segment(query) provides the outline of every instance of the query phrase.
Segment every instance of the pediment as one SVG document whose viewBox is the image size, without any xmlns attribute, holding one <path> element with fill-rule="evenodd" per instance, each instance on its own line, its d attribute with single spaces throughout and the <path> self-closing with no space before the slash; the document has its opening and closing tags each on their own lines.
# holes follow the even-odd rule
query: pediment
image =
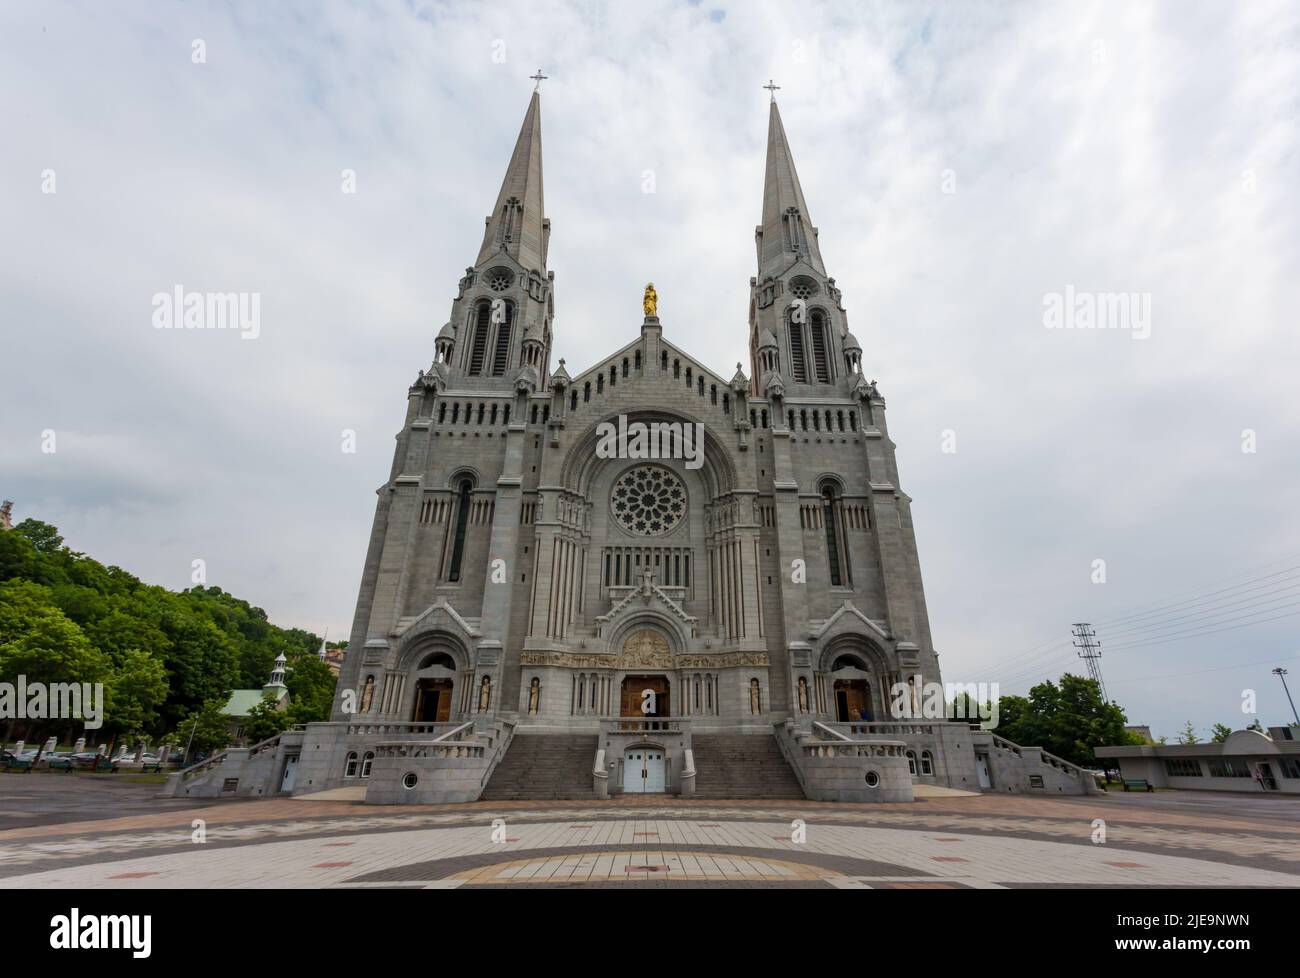
<svg viewBox="0 0 1300 978">
<path fill-rule="evenodd" d="M 809 632 L 809 637 L 816 642 L 831 636 L 846 633 L 860 634 L 863 628 L 868 634 L 886 643 L 891 641 L 891 637 L 886 629 L 879 623 L 869 618 L 850 601 L 846 600 L 831 616 Z"/>
</svg>

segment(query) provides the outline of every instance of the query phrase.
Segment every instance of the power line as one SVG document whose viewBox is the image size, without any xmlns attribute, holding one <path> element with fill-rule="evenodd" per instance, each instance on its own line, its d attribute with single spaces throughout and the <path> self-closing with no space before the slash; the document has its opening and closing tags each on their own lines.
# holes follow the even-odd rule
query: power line
<svg viewBox="0 0 1300 978">
<path fill-rule="evenodd" d="M 1279 661 L 1293 661 L 1289 658 L 1279 659 L 1278 658 L 1249 663 L 1243 663 L 1170 674 L 1132 678 L 1122 678 L 1118 681 L 1121 685 L 1125 683 L 1177 678 L 1214 672 L 1256 667 L 1262 665 L 1270 665 Z"/>
<path fill-rule="evenodd" d="M 1151 616 L 1181 606 L 1231 591 L 1239 590 L 1253 584 L 1286 574 L 1300 569 L 1300 565 L 1297 565 L 1234 585 L 1209 592 L 1199 593 L 1185 600 L 1152 606 L 1148 609 L 1097 623 L 1104 627 L 1108 627 Z"/>
<path fill-rule="evenodd" d="M 1231 630 L 1238 630 L 1255 625 L 1290 617 L 1300 614 L 1300 610 L 1250 622 L 1246 625 L 1231 625 L 1226 627 L 1203 631 L 1193 630 L 1199 635 L 1210 635 Z M 1164 639 L 1145 641 L 1115 647 L 1112 651 L 1142 647 L 1151 645 L 1166 644 L 1171 641 L 1181 641 L 1183 636 L 1173 636 Z"/>
<path fill-rule="evenodd" d="M 1300 584 L 1244 599 L 1247 603 L 1238 608 L 1232 607 L 1242 602 L 1233 602 L 1207 610 L 1201 610 L 1138 626 L 1115 630 L 1111 635 L 1128 634 L 1132 637 L 1138 637 L 1145 632 L 1160 631 L 1170 627 L 1182 627 L 1188 623 L 1216 617 L 1227 611 L 1244 611 L 1250 608 L 1255 608 L 1289 598 L 1300 597 L 1295 591 Z M 1293 592 L 1280 597 L 1272 597 L 1284 591 Z M 1183 625 L 1175 625 L 1176 622 L 1183 622 Z M 1265 610 L 1277 610 L 1271 607 Z"/>
</svg>

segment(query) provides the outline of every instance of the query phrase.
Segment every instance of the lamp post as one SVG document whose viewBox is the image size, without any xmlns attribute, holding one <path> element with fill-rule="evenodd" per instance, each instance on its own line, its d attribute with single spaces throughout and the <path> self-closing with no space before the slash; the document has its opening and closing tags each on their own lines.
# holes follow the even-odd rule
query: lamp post
<svg viewBox="0 0 1300 978">
<path fill-rule="evenodd" d="M 1295 703 L 1292 698 L 1285 680 L 1288 670 L 1282 667 L 1275 667 L 1272 671 L 1273 674 L 1278 676 L 1282 683 L 1293 712 L 1297 725 L 1300 725 L 1300 714 L 1297 714 Z"/>
</svg>

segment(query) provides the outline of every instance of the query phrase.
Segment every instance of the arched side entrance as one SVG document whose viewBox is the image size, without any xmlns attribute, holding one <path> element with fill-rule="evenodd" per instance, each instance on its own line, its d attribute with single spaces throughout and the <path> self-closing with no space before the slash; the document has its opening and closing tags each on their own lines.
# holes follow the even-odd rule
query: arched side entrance
<svg viewBox="0 0 1300 978">
<path fill-rule="evenodd" d="M 870 704 L 870 685 L 865 679 L 835 679 L 833 686 L 835 713 L 837 722 L 855 722 L 872 719 Z"/>
<path fill-rule="evenodd" d="M 449 722 L 454 708 L 454 694 L 457 671 L 456 663 L 450 654 L 444 651 L 433 651 L 420 660 L 413 677 L 414 697 L 410 719 L 414 722 L 424 723 Z"/>
</svg>

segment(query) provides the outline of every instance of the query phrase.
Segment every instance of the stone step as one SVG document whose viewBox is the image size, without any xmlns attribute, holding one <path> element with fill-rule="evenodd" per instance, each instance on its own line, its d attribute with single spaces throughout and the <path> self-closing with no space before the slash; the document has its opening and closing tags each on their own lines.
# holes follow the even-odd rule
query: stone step
<svg viewBox="0 0 1300 978">
<path fill-rule="evenodd" d="M 797 779 L 787 763 L 773 735 L 700 735 L 693 735 L 692 742 L 696 773 L 695 797 L 712 799 L 735 798 L 767 798 L 793 799 L 805 797 Z"/>
<path fill-rule="evenodd" d="M 523 735 L 515 736 L 480 797 L 484 800 L 592 799 L 592 768 L 598 743 L 597 735 Z"/>
</svg>

